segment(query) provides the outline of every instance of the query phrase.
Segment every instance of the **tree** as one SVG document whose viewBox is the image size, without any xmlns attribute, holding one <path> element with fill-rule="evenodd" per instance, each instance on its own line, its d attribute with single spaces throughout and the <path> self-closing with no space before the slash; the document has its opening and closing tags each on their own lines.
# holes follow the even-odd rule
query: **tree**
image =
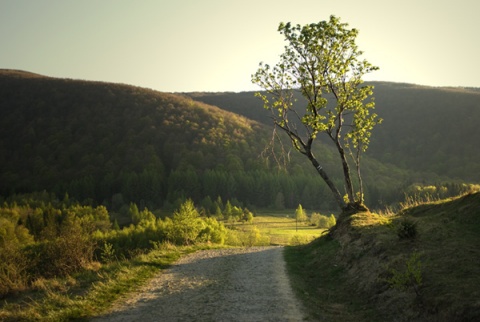
<svg viewBox="0 0 480 322">
<path fill-rule="evenodd" d="M 179 209 L 174 212 L 173 217 L 173 229 L 170 233 L 170 239 L 180 244 L 186 244 L 188 245 L 194 243 L 204 225 L 202 223 L 200 216 L 191 199 L 189 199 L 180 205 Z"/>
<path fill-rule="evenodd" d="M 275 131 L 279 129 L 285 132 L 296 150 L 307 157 L 330 189 L 338 205 L 345 214 L 367 209 L 363 204 L 364 196 L 360 167 L 361 153 L 367 149 L 372 128 L 381 121 L 376 114 L 369 113 L 374 107 L 373 86 L 363 85 L 362 76 L 378 69 L 365 60 L 361 60 L 362 51 L 358 50 L 355 40 L 358 33 L 357 29 L 348 29 L 348 24 L 342 23 L 336 16 L 331 16 L 329 21 L 323 21 L 302 26 L 280 23 L 278 31 L 285 36 L 287 43 L 285 51 L 280 57 L 280 62 L 273 67 L 262 63 L 257 71 L 252 77 L 252 82 L 264 89 L 264 93 L 256 93 L 263 101 L 265 108 L 271 111 Z M 345 198 L 341 193 L 314 153 L 315 144 L 320 134 L 328 141 L 332 142 L 342 166 L 345 191 Z M 307 102 L 306 107 L 297 107 L 294 92 L 300 92 Z M 351 161 L 355 165 L 357 180 L 355 188 L 350 169 Z"/>
<path fill-rule="evenodd" d="M 295 213 L 295 217 L 297 221 L 302 222 L 307 220 L 307 216 L 306 213 L 301 204 L 299 204 L 297 208 Z"/>
<path fill-rule="evenodd" d="M 296 226 L 296 231 L 298 231 L 298 222 L 306 221 L 307 220 L 307 216 L 306 213 L 301 204 L 299 204 L 295 212 L 295 216 L 296 222 L 295 220 Z"/>
</svg>

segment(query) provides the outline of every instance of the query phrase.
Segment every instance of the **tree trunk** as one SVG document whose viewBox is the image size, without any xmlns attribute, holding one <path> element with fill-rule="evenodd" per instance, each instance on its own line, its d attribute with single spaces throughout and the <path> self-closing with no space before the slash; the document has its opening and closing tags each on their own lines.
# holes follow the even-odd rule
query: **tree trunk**
<svg viewBox="0 0 480 322">
<path fill-rule="evenodd" d="M 344 176 L 346 188 L 347 195 L 349 200 L 350 205 L 351 204 L 355 203 L 355 199 L 352 181 L 351 180 L 350 170 L 349 167 L 344 150 L 340 143 L 341 142 L 336 141 L 336 146 L 341 158 Z"/>
<path fill-rule="evenodd" d="M 359 191 L 360 195 L 358 201 L 359 202 L 363 204 L 364 200 L 363 180 L 361 175 L 360 166 L 360 154 L 361 148 L 362 147 L 358 146 L 356 155 L 355 162 L 358 180 L 359 182 Z"/>
<path fill-rule="evenodd" d="M 312 164 L 316 169 L 319 174 L 328 186 L 333 194 L 334 197 L 338 205 L 343 212 L 347 207 L 347 206 L 342 196 L 339 191 L 335 185 L 330 179 L 326 172 L 325 172 L 321 166 L 310 151 L 306 154 Z"/>
</svg>

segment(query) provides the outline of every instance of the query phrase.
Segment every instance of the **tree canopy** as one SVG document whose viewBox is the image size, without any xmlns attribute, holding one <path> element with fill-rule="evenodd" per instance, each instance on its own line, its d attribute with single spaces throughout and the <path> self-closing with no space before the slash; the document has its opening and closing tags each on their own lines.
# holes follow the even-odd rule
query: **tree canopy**
<svg viewBox="0 0 480 322">
<path fill-rule="evenodd" d="M 373 87 L 363 84 L 363 75 L 379 69 L 360 57 L 363 53 L 354 42 L 359 32 L 355 29 L 348 29 L 348 24 L 342 23 L 336 16 L 331 16 L 329 21 L 323 21 L 302 26 L 280 23 L 278 30 L 284 36 L 287 43 L 278 63 L 274 66 L 262 63 L 256 73 L 252 77 L 252 81 L 264 89 L 266 93 L 256 93 L 263 101 L 265 108 L 271 111 L 271 117 L 276 128 L 286 133 L 295 149 L 308 158 L 330 189 L 339 207 L 344 211 L 364 208 L 363 203 L 363 187 L 360 169 L 360 156 L 368 147 L 371 131 L 381 120 L 371 111 L 374 107 Z M 314 155 L 314 145 L 319 134 L 324 134 L 336 149 L 342 167 L 345 190 L 345 197 L 341 194 L 335 183 L 321 164 L 322 160 Z M 298 107 L 294 94 L 298 90 L 307 101 L 306 107 Z M 357 180 L 354 185 L 350 168 L 352 161 L 355 167 Z"/>
</svg>

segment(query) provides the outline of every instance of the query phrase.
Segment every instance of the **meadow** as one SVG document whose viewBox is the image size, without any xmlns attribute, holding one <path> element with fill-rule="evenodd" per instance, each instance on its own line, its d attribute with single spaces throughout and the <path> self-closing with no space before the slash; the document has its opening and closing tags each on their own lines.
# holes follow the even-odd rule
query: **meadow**
<svg viewBox="0 0 480 322">
<path fill-rule="evenodd" d="M 226 226 L 239 230 L 246 231 L 251 231 L 254 229 L 258 229 L 258 231 L 264 240 L 267 239 L 269 245 L 282 245 L 280 246 L 305 244 L 322 235 L 326 230 L 313 225 L 308 221 L 298 221 L 294 218 L 295 210 L 286 210 L 281 212 L 260 211 L 253 219 L 254 220 L 250 223 L 241 222 Z"/>
</svg>

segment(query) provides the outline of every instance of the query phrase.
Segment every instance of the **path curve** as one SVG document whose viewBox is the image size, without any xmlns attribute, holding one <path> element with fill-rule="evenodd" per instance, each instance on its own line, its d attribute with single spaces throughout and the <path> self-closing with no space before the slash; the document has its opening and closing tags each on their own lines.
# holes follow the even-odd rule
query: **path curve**
<svg viewBox="0 0 480 322">
<path fill-rule="evenodd" d="M 282 247 L 252 247 L 250 248 L 241 248 L 199 251 L 181 258 L 175 265 L 159 274 L 138 292 L 116 303 L 108 314 L 94 319 L 95 322 L 128 321 L 289 321 L 303 321 L 303 310 L 293 293 L 286 273 Z"/>
</svg>

